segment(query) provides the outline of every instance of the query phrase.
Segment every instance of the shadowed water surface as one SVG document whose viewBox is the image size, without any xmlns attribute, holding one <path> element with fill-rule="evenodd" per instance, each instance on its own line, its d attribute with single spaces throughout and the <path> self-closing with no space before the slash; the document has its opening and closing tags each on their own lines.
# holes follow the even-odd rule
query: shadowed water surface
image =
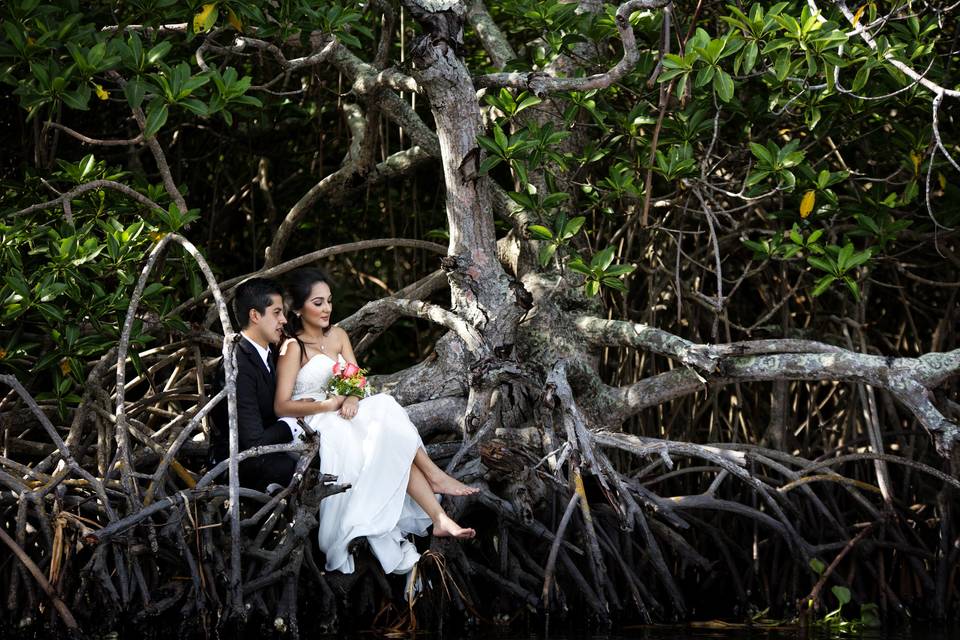
<svg viewBox="0 0 960 640">
<path fill-rule="evenodd" d="M 538 633 L 519 633 L 476 630 L 472 633 L 433 633 L 422 631 L 413 634 L 368 632 L 337 635 L 322 635 L 305 632 L 300 633 L 301 640 L 373 640 L 380 638 L 419 640 L 845 640 L 960 640 L 960 623 L 948 622 L 938 625 L 923 624 L 893 628 L 865 629 L 854 632 L 837 632 L 817 627 L 805 629 L 788 625 L 776 627 L 748 626 L 715 622 L 676 626 L 660 625 L 625 627 L 615 633 L 579 634 L 564 633 L 569 627 L 544 636 L 543 629 Z M 85 640 L 172 640 L 179 634 L 121 633 L 85 635 Z M 267 640 L 271 638 L 288 639 L 289 636 L 274 635 L 251 629 L 241 634 L 215 633 L 209 636 L 209 640 Z M 61 640 L 67 637 L 63 634 L 49 631 L 25 635 L 0 629 L 0 640 Z M 199 633 L 183 640 L 205 640 L 205 635 Z"/>
</svg>

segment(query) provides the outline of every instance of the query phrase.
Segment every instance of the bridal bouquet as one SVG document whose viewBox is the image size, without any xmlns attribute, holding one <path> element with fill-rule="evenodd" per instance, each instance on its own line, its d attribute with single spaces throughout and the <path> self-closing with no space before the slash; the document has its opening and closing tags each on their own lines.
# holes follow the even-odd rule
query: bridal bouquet
<svg viewBox="0 0 960 640">
<path fill-rule="evenodd" d="M 338 355 L 338 360 L 333 366 L 333 375 L 328 383 L 327 392 L 332 395 L 351 396 L 362 398 L 369 396 L 372 392 L 365 376 L 367 371 L 352 363 L 346 362 L 343 357 Z"/>
</svg>

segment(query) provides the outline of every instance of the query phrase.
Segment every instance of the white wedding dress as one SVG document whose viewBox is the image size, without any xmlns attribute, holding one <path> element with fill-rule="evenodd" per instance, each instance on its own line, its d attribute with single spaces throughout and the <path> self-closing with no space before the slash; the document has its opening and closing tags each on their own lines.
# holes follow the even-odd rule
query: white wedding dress
<svg viewBox="0 0 960 640">
<path fill-rule="evenodd" d="M 373 552 L 387 573 L 408 573 L 420 558 L 415 546 L 407 537 L 408 533 L 424 536 L 432 520 L 406 493 L 412 462 L 418 448 L 423 446 L 418 432 L 401 406 L 390 395 L 378 394 L 361 400 L 355 418 L 345 420 L 336 412 L 326 412 L 305 417 L 305 422 L 320 438 L 320 472 L 337 476 L 337 482 L 352 485 L 346 492 L 323 498 L 319 508 L 319 547 L 325 553 L 327 571 L 354 572 L 354 560 L 347 546 L 355 538 L 366 537 Z M 293 399 L 311 398 L 323 401 L 335 361 L 324 353 L 310 358 L 300 369 L 294 387 Z"/>
</svg>

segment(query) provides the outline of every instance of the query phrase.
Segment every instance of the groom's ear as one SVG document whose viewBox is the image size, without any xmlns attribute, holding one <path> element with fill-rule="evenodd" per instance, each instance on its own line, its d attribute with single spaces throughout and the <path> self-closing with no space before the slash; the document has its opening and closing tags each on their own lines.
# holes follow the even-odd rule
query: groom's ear
<svg viewBox="0 0 960 640">
<path fill-rule="evenodd" d="M 262 315 L 256 308 L 251 308 L 248 313 L 245 326 L 251 326 L 258 323 L 262 317 Z"/>
</svg>

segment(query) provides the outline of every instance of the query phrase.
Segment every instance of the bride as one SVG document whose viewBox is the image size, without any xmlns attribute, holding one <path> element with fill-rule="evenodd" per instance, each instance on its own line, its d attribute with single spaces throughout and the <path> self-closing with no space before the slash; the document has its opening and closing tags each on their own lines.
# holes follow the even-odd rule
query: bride
<svg viewBox="0 0 960 640">
<path fill-rule="evenodd" d="M 338 356 L 357 364 L 347 332 L 331 324 L 332 298 L 330 285 L 321 270 L 301 269 L 293 273 L 288 286 L 289 307 L 293 314 L 288 316 L 287 333 L 293 336 L 282 344 L 277 369 L 275 412 L 281 416 L 303 416 L 308 427 L 320 436 L 320 472 L 338 476 L 338 482 L 351 484 L 351 490 L 323 499 L 320 504 L 318 543 L 326 558 L 326 570 L 352 573 L 355 566 L 347 545 L 355 538 L 364 537 L 387 573 L 408 573 L 420 557 L 414 545 L 406 538 L 409 533 L 422 536 L 432 523 L 434 536 L 475 537 L 474 529 L 461 527 L 446 514 L 434 494 L 469 495 L 478 492 L 444 473 L 426 454 L 419 434 L 404 410 L 390 395 L 378 394 L 360 400 L 355 397 L 327 396 L 325 390 Z"/>
</svg>

